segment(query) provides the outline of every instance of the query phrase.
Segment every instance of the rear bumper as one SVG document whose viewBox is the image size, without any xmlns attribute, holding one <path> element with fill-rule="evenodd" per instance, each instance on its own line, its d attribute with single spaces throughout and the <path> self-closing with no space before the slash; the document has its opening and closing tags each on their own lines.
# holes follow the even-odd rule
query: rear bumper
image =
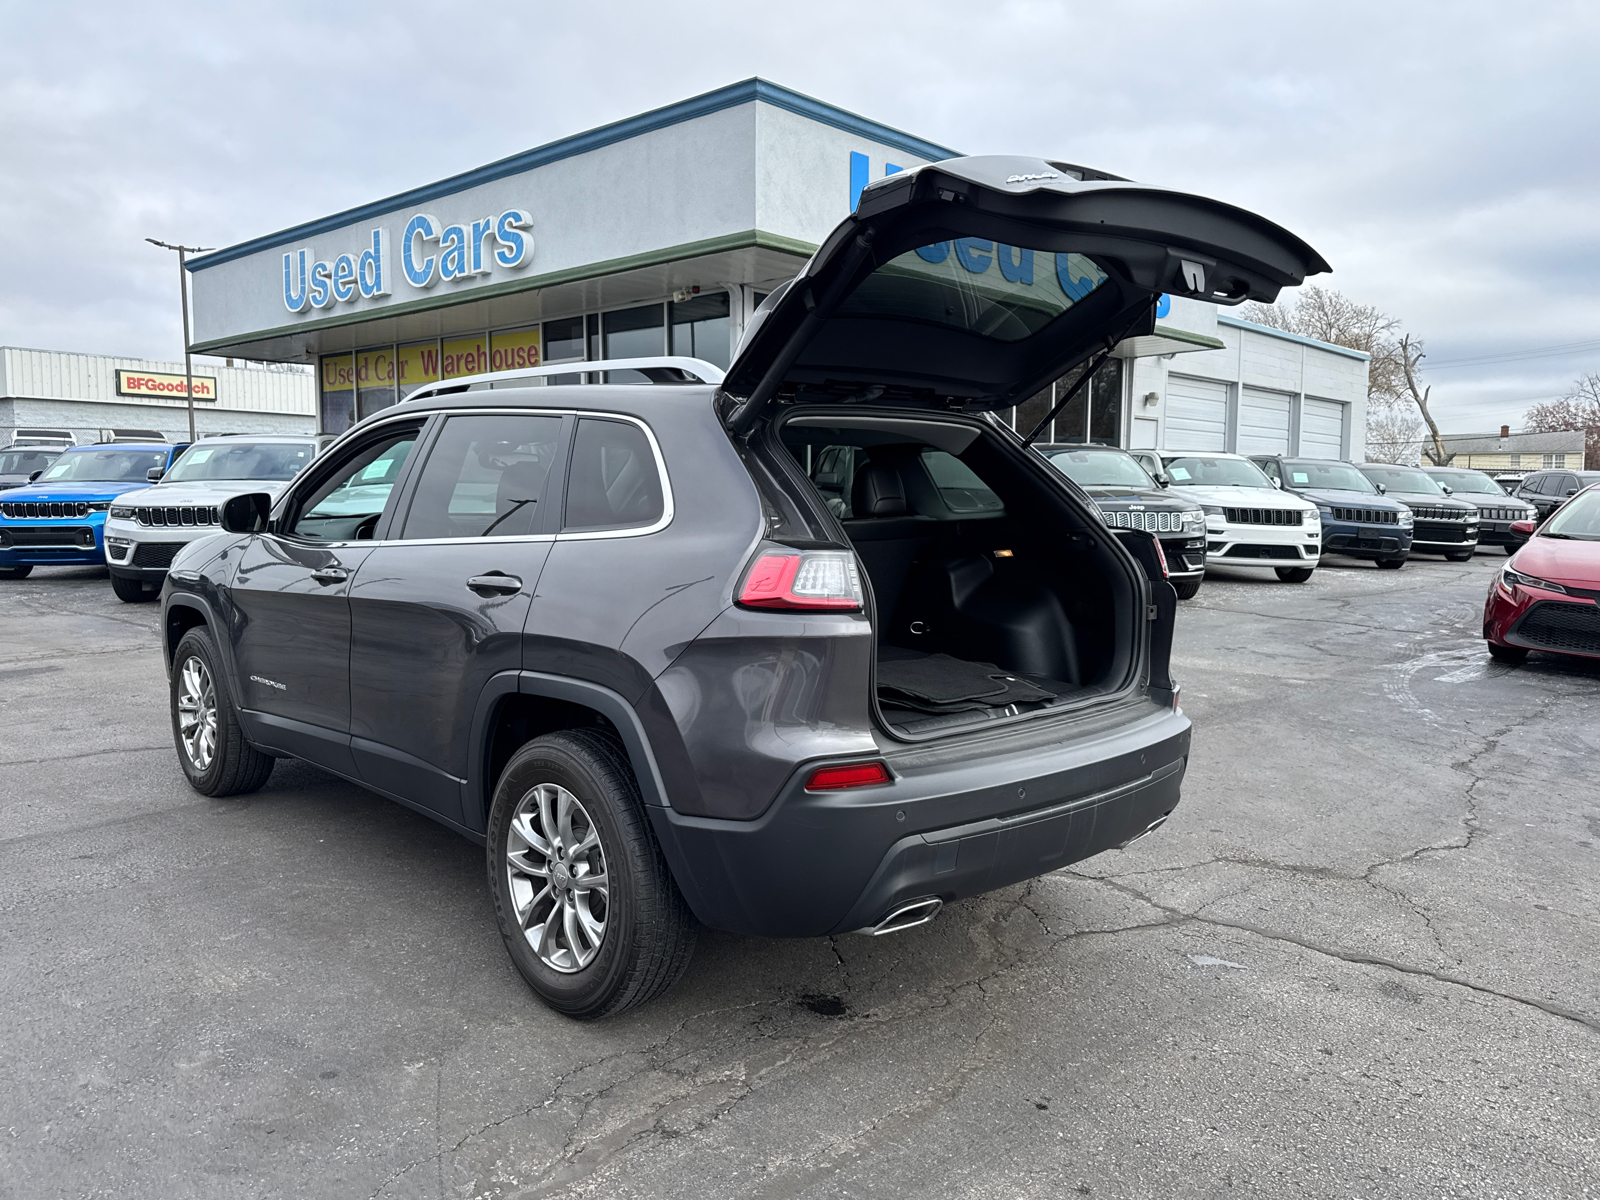
<svg viewBox="0 0 1600 1200">
<path fill-rule="evenodd" d="M 948 902 L 1035 877 L 1129 842 L 1175 808 L 1189 751 L 1190 723 L 1181 712 L 1146 702 L 1142 713 L 1091 736 L 985 755 L 978 749 L 937 761 L 927 750 L 885 756 L 896 778 L 889 785 L 850 792 L 807 793 L 802 784 L 817 764 L 805 764 L 761 819 L 745 822 L 683 816 L 663 807 L 649 810 L 681 890 L 699 919 L 714 928 L 755 936 L 818 936 L 870 926 L 907 901 L 936 896 Z"/>
</svg>

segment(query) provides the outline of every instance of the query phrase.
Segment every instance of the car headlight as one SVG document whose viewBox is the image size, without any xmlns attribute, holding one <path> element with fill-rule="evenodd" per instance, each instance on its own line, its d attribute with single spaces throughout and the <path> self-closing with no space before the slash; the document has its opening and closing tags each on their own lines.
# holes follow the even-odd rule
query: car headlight
<svg viewBox="0 0 1600 1200">
<path fill-rule="evenodd" d="M 1413 528 L 1415 521 L 1414 515 L 1410 509 L 1406 508 L 1401 511 L 1398 515 L 1398 526 L 1401 528 Z"/>
<path fill-rule="evenodd" d="M 110 506 L 110 501 L 106 502 L 90 502 L 87 506 L 90 512 L 105 512 Z"/>
<path fill-rule="evenodd" d="M 1318 504 L 1317 509 L 1321 517 L 1332 520 L 1333 516 L 1333 512 L 1332 507 Z"/>
<path fill-rule="evenodd" d="M 1203 512 L 1206 517 L 1214 517 L 1220 520 L 1225 520 L 1225 513 L 1223 507 L 1211 505 L 1202 505 Z"/>
<path fill-rule="evenodd" d="M 1310 510 L 1305 512 L 1303 519 L 1303 523 L 1309 525 L 1320 526 L 1323 513 L 1327 512 L 1331 519 L 1331 511 L 1315 507 Z"/>
<path fill-rule="evenodd" d="M 1509 592 L 1512 586 L 1516 585 L 1550 591 L 1567 595 L 1567 589 L 1561 585 L 1523 574 L 1506 566 L 1501 568 L 1500 581 L 1503 588 Z"/>
<path fill-rule="evenodd" d="M 134 520 L 135 512 L 134 508 L 127 506 L 112 506 L 109 513 L 111 518 L 125 520 Z"/>
<path fill-rule="evenodd" d="M 1181 522 L 1184 532 L 1202 532 L 1206 526 L 1206 520 L 1209 510 L 1204 511 L 1186 511 L 1181 514 Z"/>
</svg>

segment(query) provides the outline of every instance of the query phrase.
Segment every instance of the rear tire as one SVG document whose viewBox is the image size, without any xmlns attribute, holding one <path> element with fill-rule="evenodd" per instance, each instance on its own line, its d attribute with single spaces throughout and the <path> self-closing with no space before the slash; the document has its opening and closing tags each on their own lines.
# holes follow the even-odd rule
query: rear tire
<svg viewBox="0 0 1600 1200">
<path fill-rule="evenodd" d="M 146 591 L 142 580 L 123 577 L 113 574 L 111 580 L 113 590 L 119 600 L 129 603 L 143 603 L 155 597 L 156 593 Z"/>
<path fill-rule="evenodd" d="M 1508 544 L 1502 547 L 1503 553 L 1508 557 L 1516 553 L 1520 546 Z"/>
<path fill-rule="evenodd" d="M 1376 559 L 1377 568 L 1384 569 L 1396 570 L 1403 567 L 1407 560 L 1405 557 L 1389 557 Z"/>
<path fill-rule="evenodd" d="M 26 564 L 10 567 L 0 568 L 0 579 L 20 580 L 30 576 L 34 565 Z"/>
<path fill-rule="evenodd" d="M 1486 647 L 1492 659 L 1497 662 L 1509 665 L 1521 665 L 1526 659 L 1529 652 L 1525 648 L 1501 645 L 1489 642 Z"/>
<path fill-rule="evenodd" d="M 1204 576 L 1189 580 L 1170 581 L 1177 595 L 1180 600 L 1188 600 L 1193 598 L 1199 593 Z"/>
<path fill-rule="evenodd" d="M 1281 581 L 1293 583 L 1306 583 L 1313 577 L 1314 568 L 1289 568 L 1281 567 L 1275 569 L 1277 576 Z"/>
<path fill-rule="evenodd" d="M 179 761 L 191 786 L 206 796 L 219 797 L 254 792 L 266 783 L 276 760 L 254 748 L 245 739 L 211 635 L 205 626 L 198 626 L 185 633 L 177 646 L 169 691 L 172 726 Z"/>
<path fill-rule="evenodd" d="M 1448 561 L 1460 563 L 1470 561 L 1476 551 L 1470 551 L 1458 552 L 1447 552 L 1444 556 Z"/>
<path fill-rule="evenodd" d="M 551 1008 L 575 1019 L 596 1019 L 642 1004 L 665 992 L 686 969 L 693 952 L 698 927 L 669 870 L 648 822 L 633 771 L 620 745 L 595 730 L 570 730 L 534 739 L 512 756 L 497 784 L 489 824 L 487 865 L 498 925 L 514 965 L 535 993 Z M 602 886 L 583 887 L 590 877 L 605 880 Z"/>
</svg>

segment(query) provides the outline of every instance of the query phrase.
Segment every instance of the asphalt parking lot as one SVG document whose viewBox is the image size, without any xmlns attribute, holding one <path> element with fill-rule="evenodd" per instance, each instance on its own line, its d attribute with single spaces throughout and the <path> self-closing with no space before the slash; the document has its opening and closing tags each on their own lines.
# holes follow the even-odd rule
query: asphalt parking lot
<svg viewBox="0 0 1600 1200">
<path fill-rule="evenodd" d="M 897 936 L 772 943 L 706 933 L 687 976 L 659 1003 L 598 1024 L 577 1025 L 542 1008 L 513 971 L 494 928 L 479 849 L 424 819 L 310 768 L 282 762 L 264 791 L 242 800 L 207 801 L 186 787 L 171 746 L 154 607 L 119 604 L 100 570 L 50 568 L 0 590 L 0 1197 L 1060 1197 L 1580 1197 L 1600 1194 L 1600 725 L 1594 718 L 1600 670 L 1536 654 L 1520 669 L 1489 664 L 1476 630 L 1496 551 L 1463 566 L 1421 557 L 1397 573 L 1330 557 L 1309 585 L 1214 575 L 1180 613 L 1176 656 L 1196 734 L 1183 802 L 1165 829 L 1124 851 L 948 909 L 930 926 Z"/>
</svg>

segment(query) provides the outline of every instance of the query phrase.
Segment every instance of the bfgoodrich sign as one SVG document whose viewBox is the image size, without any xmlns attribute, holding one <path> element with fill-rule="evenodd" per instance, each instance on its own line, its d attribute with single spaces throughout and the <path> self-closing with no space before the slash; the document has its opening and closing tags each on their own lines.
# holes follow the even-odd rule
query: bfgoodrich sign
<svg viewBox="0 0 1600 1200">
<path fill-rule="evenodd" d="M 118 369 L 116 373 L 116 392 L 119 396 L 138 397 L 186 397 L 186 381 L 184 375 L 177 375 Z M 211 402 L 217 400 L 217 381 L 215 377 L 205 376 L 193 376 L 194 393 L 193 397 L 196 402 Z"/>
</svg>

